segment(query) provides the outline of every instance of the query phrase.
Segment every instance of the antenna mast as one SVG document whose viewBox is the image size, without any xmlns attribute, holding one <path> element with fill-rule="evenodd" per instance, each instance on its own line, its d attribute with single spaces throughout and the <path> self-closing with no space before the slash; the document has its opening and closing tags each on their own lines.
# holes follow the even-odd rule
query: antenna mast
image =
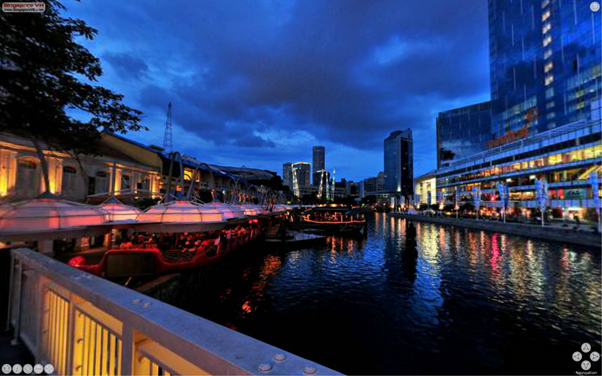
<svg viewBox="0 0 602 376">
<path fill-rule="evenodd" d="M 172 106 L 171 102 L 169 102 L 168 107 L 165 126 L 165 131 L 164 136 L 163 147 L 165 151 L 170 152 L 173 150 L 172 129 Z"/>
</svg>

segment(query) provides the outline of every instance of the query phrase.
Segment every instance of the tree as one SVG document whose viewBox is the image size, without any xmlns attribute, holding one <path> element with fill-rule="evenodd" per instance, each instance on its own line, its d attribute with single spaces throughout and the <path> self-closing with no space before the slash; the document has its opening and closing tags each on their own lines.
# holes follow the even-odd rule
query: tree
<svg viewBox="0 0 602 376">
<path fill-rule="evenodd" d="M 76 43 L 75 39 L 81 36 L 91 41 L 98 32 L 81 20 L 64 17 L 65 8 L 58 0 L 44 0 L 47 9 L 42 13 L 5 13 L 0 19 L 0 33 L 2 40 L 0 44 L 0 130 L 27 137 L 33 141 L 41 161 L 47 190 L 49 186 L 46 163 L 42 150 L 42 142 L 49 148 L 68 152 L 76 157 L 80 154 L 94 154 L 102 131 L 122 133 L 147 129 L 139 124 L 141 112 L 122 104 L 123 96 L 103 87 L 93 84 L 102 74 L 100 60 L 94 56 L 84 47 Z M 87 114 L 88 120 L 76 119 L 67 114 L 67 110 L 81 111 Z"/>
</svg>

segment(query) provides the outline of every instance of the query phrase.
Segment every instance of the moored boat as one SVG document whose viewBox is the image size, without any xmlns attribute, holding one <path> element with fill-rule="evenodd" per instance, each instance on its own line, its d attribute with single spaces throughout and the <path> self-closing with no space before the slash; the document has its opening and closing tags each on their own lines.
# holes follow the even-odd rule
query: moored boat
<svg viewBox="0 0 602 376">
<path fill-rule="evenodd" d="M 344 206 L 321 206 L 304 211 L 301 217 L 301 226 L 308 228 L 315 228 L 323 230 L 330 233 L 365 233 L 366 220 L 363 214 L 359 208 L 352 208 Z"/>
</svg>

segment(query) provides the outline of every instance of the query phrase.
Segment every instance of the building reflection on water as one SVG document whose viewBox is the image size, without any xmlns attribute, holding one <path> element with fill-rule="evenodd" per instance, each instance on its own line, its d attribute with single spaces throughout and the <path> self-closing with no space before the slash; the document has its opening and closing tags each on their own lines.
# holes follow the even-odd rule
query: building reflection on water
<svg viewBox="0 0 602 376">
<path fill-rule="evenodd" d="M 302 356 L 349 374 L 460 373 L 573 373 L 577 370 L 570 356 L 585 341 L 600 350 L 601 304 L 600 252 L 574 248 L 511 236 L 395 219 L 385 214 L 369 216 L 368 238 L 329 237 L 325 246 L 292 251 L 249 250 L 245 255 L 187 277 L 185 288 L 172 295 L 170 303 Z"/>
</svg>

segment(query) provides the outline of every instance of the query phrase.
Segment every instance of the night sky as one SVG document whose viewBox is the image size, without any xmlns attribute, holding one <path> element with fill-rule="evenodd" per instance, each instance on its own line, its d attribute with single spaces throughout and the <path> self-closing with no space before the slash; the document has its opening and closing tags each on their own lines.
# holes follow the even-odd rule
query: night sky
<svg viewBox="0 0 602 376">
<path fill-rule="evenodd" d="M 487 1 L 481 0 L 445 0 L 345 1 L 321 0 L 275 1 L 98 1 L 84 0 L 80 3 L 64 0 L 69 15 L 84 20 L 100 32 L 93 42 L 82 41 L 103 63 L 104 74 L 99 83 L 126 96 L 126 103 L 144 112 L 143 122 L 151 131 L 127 135 L 146 144 L 162 145 L 167 103 L 173 102 L 174 149 L 210 163 L 265 168 L 282 174 L 283 162 L 311 161 L 311 146 L 325 145 L 327 169 L 336 168 L 336 177 L 357 181 L 383 171 L 383 141 L 393 130 L 410 128 L 414 130 L 415 177 L 436 167 L 436 143 L 435 120 L 438 112 L 487 100 L 489 96 Z"/>
</svg>

